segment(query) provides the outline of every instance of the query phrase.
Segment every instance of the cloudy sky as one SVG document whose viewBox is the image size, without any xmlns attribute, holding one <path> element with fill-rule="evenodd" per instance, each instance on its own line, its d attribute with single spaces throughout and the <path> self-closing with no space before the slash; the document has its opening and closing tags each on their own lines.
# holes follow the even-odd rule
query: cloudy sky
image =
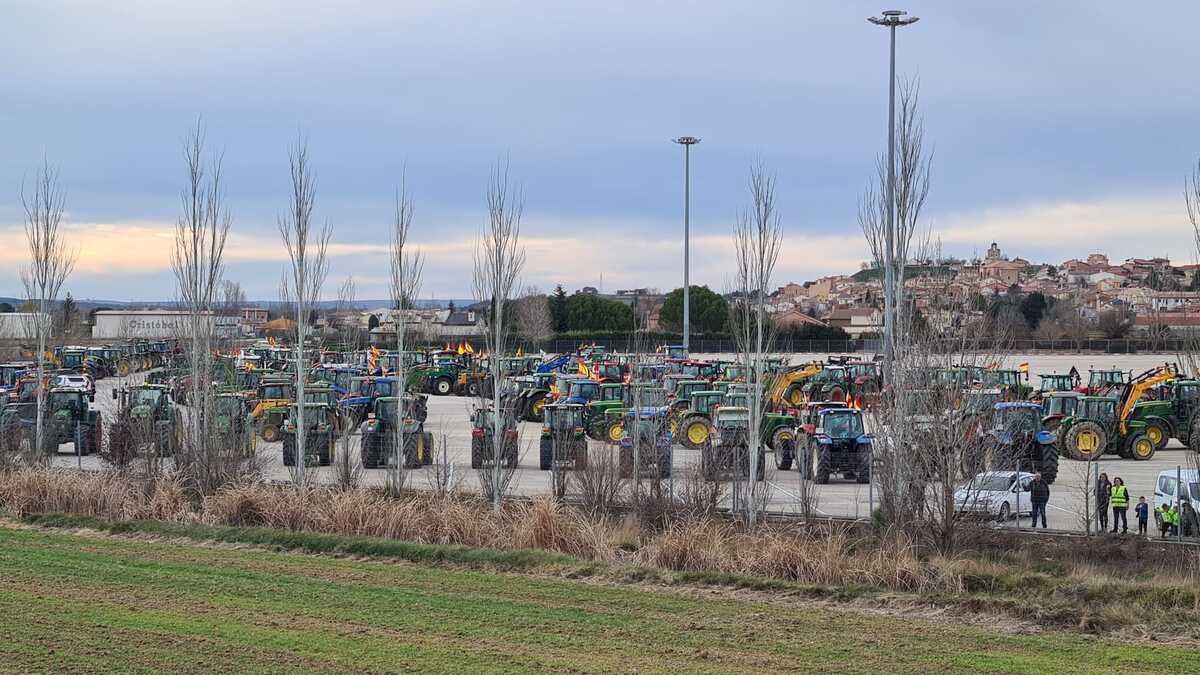
<svg viewBox="0 0 1200 675">
<path fill-rule="evenodd" d="M 207 2 L 7 2 L 0 40 L 0 295 L 19 295 L 18 269 L 25 261 L 19 193 L 44 157 L 59 168 L 79 263 L 67 286 L 77 297 L 148 300 L 174 296 L 168 253 L 184 175 L 180 147 L 189 127 L 202 116 L 211 148 L 223 152 L 228 201 L 234 218 L 227 274 L 257 299 L 274 298 L 284 258 L 275 223 L 288 198 L 287 152 L 300 133 L 307 137 L 318 180 L 317 219 L 334 225 L 336 245 L 326 295 L 352 273 L 362 297 L 386 297 L 385 244 L 393 191 L 405 169 L 416 210 L 414 237 L 426 253 L 425 297 L 469 297 L 471 245 L 484 221 L 483 200 L 489 167 L 506 155 L 525 192 L 526 285 L 672 288 L 681 282 L 682 154 L 668 139 L 686 133 L 704 138 L 693 154 L 693 280 L 722 288 L 729 274 L 731 225 L 746 199 L 746 169 L 759 157 L 777 174 L 786 241 L 778 283 L 855 270 L 866 255 L 856 223 L 856 201 L 886 140 L 887 32 L 864 21 L 883 7 L 875 2 L 607 2 L 515 1 Z M 927 218 L 946 251 L 970 256 L 996 239 L 1007 252 L 1036 260 L 1057 260 L 1098 250 L 1115 257 L 1163 255 L 1189 263 L 1194 257 L 1181 194 L 1184 174 L 1200 155 L 1200 97 L 1191 2 L 1012 3 L 1007 15 L 984 3 L 912 1 L 905 8 L 922 20 L 900 33 L 898 73 L 919 78 L 927 141 L 936 150 Z"/>
</svg>

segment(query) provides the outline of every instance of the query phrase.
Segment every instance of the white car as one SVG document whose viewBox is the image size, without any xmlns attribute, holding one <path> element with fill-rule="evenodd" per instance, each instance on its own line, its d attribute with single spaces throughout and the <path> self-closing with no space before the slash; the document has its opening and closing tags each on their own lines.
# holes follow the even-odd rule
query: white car
<svg viewBox="0 0 1200 675">
<path fill-rule="evenodd" d="M 56 376 L 52 386 L 60 388 L 65 388 L 82 391 L 92 394 L 95 394 L 95 386 L 93 381 L 90 376 L 83 374 L 60 374 Z"/>
<path fill-rule="evenodd" d="M 1006 471 L 993 471 L 978 474 L 970 481 L 957 489 L 954 496 L 956 512 L 963 514 L 973 514 L 982 515 L 1005 521 L 1013 516 L 1032 513 L 1030 487 L 1034 474 L 1026 472 Z"/>
</svg>

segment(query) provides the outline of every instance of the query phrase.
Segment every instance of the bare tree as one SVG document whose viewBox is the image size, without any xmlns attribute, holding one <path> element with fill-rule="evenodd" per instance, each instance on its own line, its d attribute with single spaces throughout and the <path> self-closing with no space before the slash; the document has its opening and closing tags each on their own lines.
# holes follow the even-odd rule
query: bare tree
<svg viewBox="0 0 1200 675">
<path fill-rule="evenodd" d="M 315 203 L 315 180 L 309 164 L 307 141 L 298 137 L 296 144 L 289 153 L 289 161 L 292 190 L 290 209 L 278 218 L 278 227 L 288 253 L 291 266 L 290 277 L 286 273 L 283 287 L 295 305 L 296 326 L 295 371 L 297 410 L 294 473 L 294 482 L 304 484 L 307 459 L 305 444 L 307 429 L 305 423 L 305 384 L 309 366 L 305 354 L 305 342 L 308 336 L 309 310 L 319 299 L 328 270 L 326 254 L 332 235 L 332 227 L 327 223 L 319 230 L 313 230 L 312 214 Z"/>
<path fill-rule="evenodd" d="M 896 152 L 898 163 L 894 178 L 895 225 L 889 229 L 888 176 L 887 152 L 881 153 L 876 164 L 876 177 L 865 189 L 859 201 L 858 218 L 877 268 L 883 271 L 884 291 L 884 381 L 890 381 L 890 370 L 900 332 L 906 329 L 903 318 L 905 275 L 906 265 L 911 256 L 910 250 L 914 244 L 921 245 L 916 237 L 920 215 L 928 195 L 931 158 L 925 156 L 923 119 L 918 115 L 919 84 L 915 79 L 901 83 Z"/>
<path fill-rule="evenodd" d="M 529 343 L 537 343 L 553 334 L 553 325 L 547 296 L 535 287 L 527 286 L 520 292 L 520 297 L 512 302 L 512 313 L 517 332 L 523 340 L 527 341 L 526 349 L 530 349 Z"/>
<path fill-rule="evenodd" d="M 405 318 L 406 308 L 412 306 L 419 292 L 423 267 L 421 253 L 408 243 L 413 214 L 413 205 L 406 188 L 406 180 L 402 177 L 401 184 L 396 193 L 390 256 L 391 295 L 396 312 L 394 323 L 396 335 L 397 360 L 395 392 L 398 398 L 395 414 L 394 434 L 395 452 L 389 476 L 389 489 L 395 495 L 400 494 L 404 487 L 406 458 L 405 445 L 405 421 L 411 413 L 407 408 L 408 399 L 405 380 L 407 373 L 405 356 L 407 323 Z M 422 448 L 427 453 L 432 452 L 432 448 Z M 421 439 L 414 439 L 414 444 L 418 444 Z"/>
<path fill-rule="evenodd" d="M 180 430 L 182 443 L 176 458 L 177 466 L 193 488 L 201 494 L 209 494 L 236 476 L 243 453 L 236 447 L 222 448 L 212 432 L 214 412 L 213 367 L 214 309 L 222 289 L 223 255 L 231 221 L 230 213 L 224 203 L 221 181 L 221 159 L 219 155 L 206 162 L 204 155 L 204 128 L 199 121 L 183 143 L 187 182 L 181 194 L 182 212 L 176 223 L 172 264 L 181 303 L 189 313 L 186 340 L 190 345 L 187 352 L 190 382 L 189 401 L 191 408 L 187 417 L 186 429 Z"/>
<path fill-rule="evenodd" d="M 759 430 L 765 407 L 763 399 L 766 376 L 764 360 L 769 349 L 771 325 L 766 316 L 765 298 L 771 286 L 774 269 L 777 263 L 782 242 L 782 227 L 775 203 L 775 178 L 760 161 L 751 166 L 748 180 L 751 198 L 751 209 L 739 215 L 733 238 L 736 266 L 735 286 L 740 299 L 734 305 L 732 325 L 741 363 L 747 374 L 747 382 L 750 395 L 750 429 L 748 434 L 749 472 L 744 489 L 739 491 L 735 482 L 735 497 L 745 508 L 745 517 L 751 526 L 757 522 L 759 501 L 757 476 L 760 470 L 762 442 Z M 737 461 L 733 466 L 741 466 L 743 462 Z"/>
<path fill-rule="evenodd" d="M 335 479 L 339 487 L 346 489 L 356 487 L 360 481 L 364 470 L 361 462 L 351 452 L 351 443 L 356 431 L 353 414 L 344 414 L 339 417 L 339 427 L 342 449 L 334 461 Z M 352 275 L 347 277 L 339 287 L 337 302 L 337 310 L 339 314 L 354 306 L 356 294 L 356 286 Z M 353 350 L 361 349 L 359 337 L 361 332 L 357 324 L 352 327 L 346 346 Z"/>
<path fill-rule="evenodd" d="M 246 304 L 246 295 L 239 283 L 229 280 L 224 280 L 221 285 L 221 298 L 220 313 L 225 316 L 236 316 L 240 315 L 241 311 Z"/>
<path fill-rule="evenodd" d="M 65 207 L 65 192 L 58 186 L 58 171 L 45 160 L 34 181 L 32 193 L 28 195 L 22 185 L 21 199 L 25 215 L 25 230 L 31 263 L 20 273 L 29 304 L 37 309 L 31 328 L 37 341 L 37 372 L 35 442 L 32 457 L 45 458 L 44 413 L 46 392 L 45 383 L 45 367 L 47 344 L 52 326 L 51 310 L 65 280 L 74 267 L 78 253 L 67 250 L 61 229 Z"/>
<path fill-rule="evenodd" d="M 508 162 L 506 158 L 493 166 L 486 194 L 488 222 L 475 249 L 473 279 L 476 300 L 490 304 L 491 310 L 485 335 L 492 381 L 492 436 L 493 460 L 490 467 L 480 472 L 480 480 L 485 496 L 491 500 L 495 510 L 499 510 L 504 495 L 507 491 L 513 475 L 513 469 L 500 459 L 504 445 L 504 416 L 512 413 L 501 408 L 501 359 L 508 349 L 511 329 L 505 322 L 505 309 L 525 262 L 525 252 L 520 240 L 520 223 L 523 210 L 523 193 L 519 186 L 510 183 Z"/>
</svg>

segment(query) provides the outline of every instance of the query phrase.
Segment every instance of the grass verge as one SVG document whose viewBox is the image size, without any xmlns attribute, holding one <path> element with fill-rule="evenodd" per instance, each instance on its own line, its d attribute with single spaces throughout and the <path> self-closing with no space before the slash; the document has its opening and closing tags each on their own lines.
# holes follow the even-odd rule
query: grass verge
<svg viewBox="0 0 1200 675">
<path fill-rule="evenodd" d="M 1192 648 L 1120 644 L 1074 634 L 1012 635 L 984 628 L 835 610 L 824 606 L 783 606 L 730 598 L 697 598 L 674 593 L 602 586 L 564 579 L 433 565 L 399 565 L 326 556 L 288 556 L 269 551 L 196 546 L 174 540 L 79 536 L 63 531 L 6 527 L 0 522 L 0 610 L 6 618 L 6 639 L 0 642 L 0 664 L 17 671 L 58 670 L 328 672 L 332 671 L 537 672 L 557 671 L 748 672 L 795 670 L 838 672 L 892 671 L 1085 672 L 1098 669 L 1147 672 L 1200 672 Z M 185 539 L 207 532 L 167 525 L 166 529 L 122 529 Z M 43 520 L 40 524 L 92 528 L 98 523 Z M 271 540 L 243 541 L 239 542 L 276 546 Z M 440 554 L 416 559 L 451 561 Z M 467 564 L 492 564 L 469 557 Z"/>
</svg>

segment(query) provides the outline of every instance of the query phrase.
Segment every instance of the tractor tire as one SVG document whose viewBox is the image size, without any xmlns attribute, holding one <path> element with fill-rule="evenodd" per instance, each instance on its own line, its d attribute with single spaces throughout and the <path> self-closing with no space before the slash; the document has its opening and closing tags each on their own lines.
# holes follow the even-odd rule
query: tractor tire
<svg viewBox="0 0 1200 675">
<path fill-rule="evenodd" d="M 543 471 L 551 470 L 553 462 L 553 444 L 551 438 L 540 438 L 539 455 L 539 469 Z"/>
<path fill-rule="evenodd" d="M 795 408 L 803 407 L 805 400 L 805 396 L 801 385 L 797 384 L 791 384 L 786 390 L 783 396 L 783 403 L 788 406 Z"/>
<path fill-rule="evenodd" d="M 1048 485 L 1054 483 L 1056 479 L 1059 467 L 1059 454 L 1057 448 L 1052 444 L 1041 445 L 1040 471 L 1043 479 Z"/>
<path fill-rule="evenodd" d="M 544 421 L 544 410 L 548 396 L 549 395 L 543 395 L 542 397 L 534 399 L 530 404 L 529 409 L 529 420 L 534 422 L 541 423 Z"/>
<path fill-rule="evenodd" d="M 846 402 L 846 393 L 840 386 L 834 385 L 824 393 L 824 400 L 838 402 Z"/>
<path fill-rule="evenodd" d="M 331 436 L 327 436 L 322 442 L 322 449 L 318 451 L 318 464 L 321 466 L 331 466 L 334 457 L 333 440 Z"/>
<path fill-rule="evenodd" d="M 472 439 L 471 448 L 471 468 L 476 470 L 481 468 L 483 463 L 482 458 L 482 439 Z"/>
<path fill-rule="evenodd" d="M 281 437 L 281 432 L 279 426 L 272 424 L 263 425 L 260 435 L 263 441 L 270 443 L 279 441 Z"/>
<path fill-rule="evenodd" d="M 1164 448 L 1169 440 L 1171 435 L 1169 425 L 1165 420 L 1155 417 L 1146 419 L 1146 424 L 1145 433 L 1154 444 L 1156 451 Z"/>
<path fill-rule="evenodd" d="M 811 444 L 806 442 L 798 454 L 797 459 L 798 468 L 802 479 L 811 480 L 813 468 L 811 454 L 812 453 Z"/>
<path fill-rule="evenodd" d="M 578 471 L 581 471 L 586 469 L 588 465 L 588 459 L 589 448 L 585 439 L 577 448 L 575 448 L 573 460 L 573 468 Z"/>
<path fill-rule="evenodd" d="M 1157 450 L 1157 446 L 1146 432 L 1141 432 L 1132 436 L 1127 445 L 1129 458 L 1138 461 L 1146 461 L 1152 458 Z"/>
<path fill-rule="evenodd" d="M 616 444 L 619 443 L 624 436 L 624 425 L 623 420 L 617 420 L 608 424 L 606 428 L 604 440 L 608 443 Z"/>
<path fill-rule="evenodd" d="M 295 466 L 296 462 L 296 449 L 294 439 L 289 442 L 289 438 L 283 439 L 283 444 L 282 453 L 284 466 Z"/>
<path fill-rule="evenodd" d="M 1200 454 L 1200 414 L 1196 414 L 1191 420 L 1189 426 L 1188 441 L 1187 446 L 1193 453 Z"/>
<path fill-rule="evenodd" d="M 828 484 L 830 478 L 831 470 L 829 454 L 828 450 L 818 447 L 812 448 L 812 470 L 813 480 L 818 484 Z"/>
<path fill-rule="evenodd" d="M 866 484 L 870 482 L 872 458 L 872 453 L 868 452 L 861 452 L 859 459 L 859 467 L 856 473 L 856 481 L 860 484 Z"/>
<path fill-rule="evenodd" d="M 758 454 L 758 459 L 755 474 L 755 482 L 761 482 L 765 480 L 765 451 L 760 447 Z"/>
<path fill-rule="evenodd" d="M 433 385 L 433 391 L 436 395 L 445 396 L 452 393 L 453 387 L 451 380 L 449 378 L 441 377 L 434 380 Z"/>
<path fill-rule="evenodd" d="M 684 448 L 695 450 L 703 446 L 710 438 L 710 421 L 702 415 L 692 415 L 683 419 L 680 425 L 681 432 L 679 436 L 681 444 Z"/>
<path fill-rule="evenodd" d="M 716 480 L 717 473 L 713 454 L 714 450 L 711 444 L 708 444 L 700 449 L 700 475 L 702 480 L 711 482 Z"/>
<path fill-rule="evenodd" d="M 433 436 L 431 432 L 422 432 L 423 450 L 421 457 L 421 464 L 425 466 L 433 464 L 434 450 Z"/>
<path fill-rule="evenodd" d="M 363 469 L 373 469 L 378 468 L 380 463 L 378 449 L 373 447 L 376 443 L 375 442 L 374 436 L 364 436 L 361 441 L 360 454 L 361 461 Z"/>
<path fill-rule="evenodd" d="M 1098 458 L 1104 454 L 1107 446 L 1108 440 L 1106 432 L 1100 424 L 1090 421 L 1083 421 L 1072 425 L 1063 438 L 1064 449 L 1067 456 L 1078 461 L 1091 461 Z"/>
<path fill-rule="evenodd" d="M 778 470 L 783 471 L 790 470 L 793 463 L 795 451 L 795 435 L 792 429 L 785 427 L 777 428 L 772 437 L 772 441 L 771 445 L 774 451 L 776 465 Z"/>
<path fill-rule="evenodd" d="M 658 479 L 667 479 L 671 477 L 672 467 L 672 454 L 669 447 L 660 451 L 658 461 Z"/>
</svg>

